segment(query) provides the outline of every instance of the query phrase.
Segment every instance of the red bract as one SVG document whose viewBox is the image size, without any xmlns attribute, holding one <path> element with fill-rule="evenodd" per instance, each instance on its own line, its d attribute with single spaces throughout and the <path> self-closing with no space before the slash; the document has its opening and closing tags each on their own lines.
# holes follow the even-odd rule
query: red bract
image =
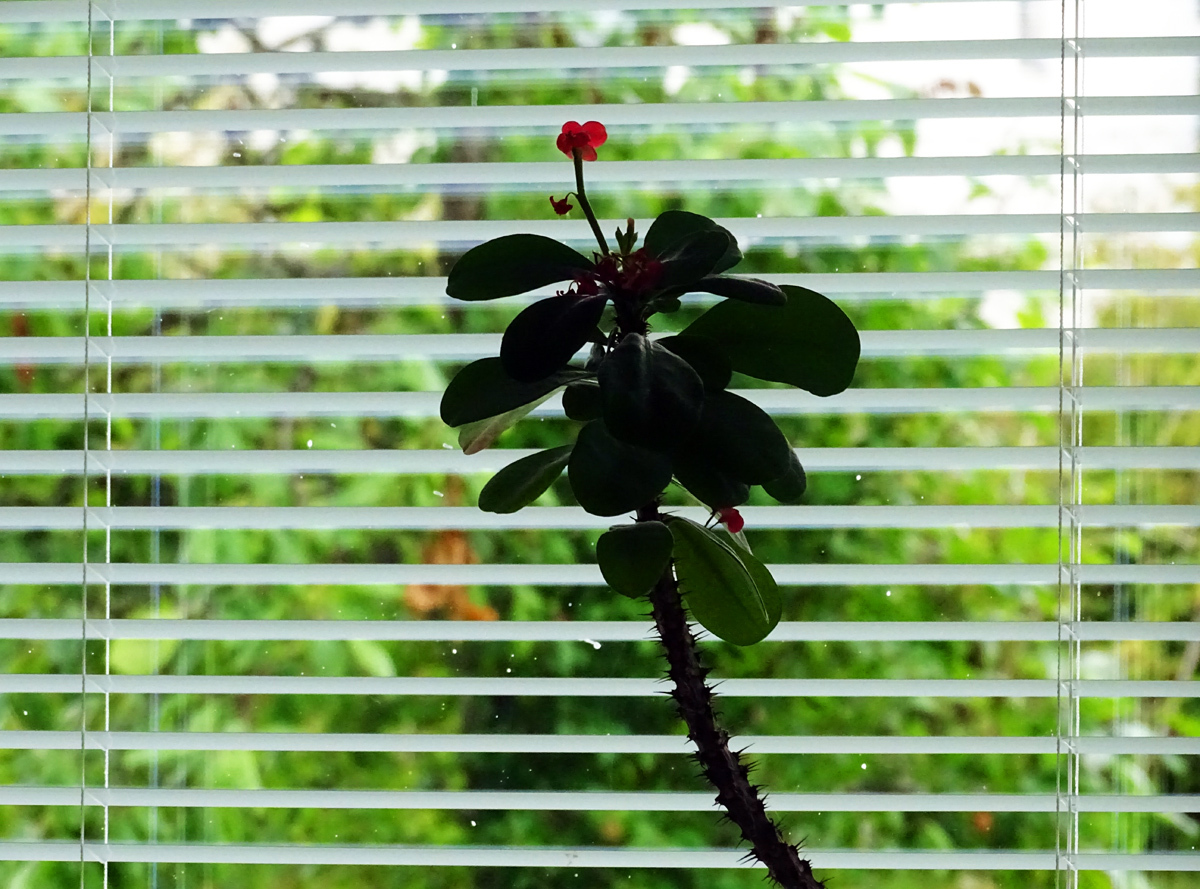
<svg viewBox="0 0 1200 889">
<path fill-rule="evenodd" d="M 556 214 L 561 216 L 566 214 L 572 209 L 573 205 L 569 203 L 568 197 L 565 196 L 563 199 L 556 199 L 551 195 L 549 199 Z"/>
<path fill-rule="evenodd" d="M 574 149 L 579 149 L 581 158 L 586 161 L 596 160 L 597 156 L 596 148 L 604 143 L 608 137 L 605 127 L 597 121 L 589 121 L 581 125 L 575 121 L 569 121 L 564 124 L 556 142 L 557 148 L 569 157 L 574 157 Z"/>
<path fill-rule="evenodd" d="M 719 521 L 724 524 L 730 533 L 736 534 L 742 531 L 744 527 L 744 521 L 737 509 L 730 507 L 717 510 Z"/>
</svg>

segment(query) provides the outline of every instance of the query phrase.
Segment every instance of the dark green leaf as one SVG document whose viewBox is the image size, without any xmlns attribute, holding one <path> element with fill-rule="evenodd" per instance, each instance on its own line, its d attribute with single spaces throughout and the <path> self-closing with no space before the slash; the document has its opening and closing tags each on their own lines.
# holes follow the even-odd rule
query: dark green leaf
<svg viewBox="0 0 1200 889">
<path fill-rule="evenodd" d="M 448 385 L 441 400 L 440 411 L 441 418 L 448 426 L 455 427 L 493 417 L 513 410 L 542 398 L 562 386 L 588 376 L 586 372 L 571 368 L 552 373 L 532 382 L 518 382 L 505 373 L 500 358 L 485 358 L 471 363 L 460 370 Z"/>
<path fill-rule="evenodd" d="M 649 593 L 670 564 L 674 537 L 662 522 L 650 521 L 615 527 L 604 533 L 598 540 L 596 550 L 598 563 L 605 580 L 615 591 L 630 598 L 638 598 Z"/>
<path fill-rule="evenodd" d="M 509 325 L 502 339 L 500 357 L 505 372 L 516 381 L 529 382 L 541 379 L 561 370 L 590 339 L 605 307 L 607 297 L 602 295 L 584 296 L 565 294 L 538 301 L 525 308 Z"/>
<path fill-rule="evenodd" d="M 541 451 L 513 462 L 495 474 L 484 487 L 479 496 L 479 506 L 482 511 L 502 514 L 515 512 L 537 499 L 561 474 L 571 454 L 572 446 L 569 445 Z"/>
<path fill-rule="evenodd" d="M 556 389 L 534 401 L 507 412 L 463 425 L 458 428 L 458 442 L 465 455 L 471 455 L 487 448 L 505 431 L 532 411 L 537 406 L 551 397 Z"/>
<path fill-rule="evenodd" d="M 729 234 L 729 241 L 725 252 L 712 269 L 712 274 L 718 274 L 736 265 L 741 259 L 741 253 L 732 234 L 709 218 L 701 215 L 680 210 L 669 210 L 662 213 L 654 222 L 645 236 L 643 245 L 649 255 L 660 259 L 675 243 L 688 236 L 701 231 L 719 230 Z"/>
<path fill-rule="evenodd" d="M 778 477 L 763 484 L 763 489 L 771 496 L 778 501 L 785 504 L 794 504 L 800 502 L 806 490 L 806 474 L 798 458 L 792 450 L 790 457 L 789 467 L 785 473 Z"/>
<path fill-rule="evenodd" d="M 833 395 L 845 390 L 852 380 L 860 351 L 859 336 L 849 318 L 828 298 L 805 288 L 782 285 L 788 303 L 783 306 L 769 306 L 727 301 L 712 307 L 681 333 L 688 335 L 705 335 L 717 340 L 729 356 L 733 370 L 766 380 L 791 384 L 820 396 Z"/>
<path fill-rule="evenodd" d="M 449 273 L 447 284 L 447 295 L 462 300 L 488 300 L 523 293 L 545 285 L 574 278 L 579 272 L 594 269 L 594 263 L 571 248 L 555 240 L 537 234 L 514 234 L 501 237 L 476 246 L 460 257 Z"/>
<path fill-rule="evenodd" d="M 763 484 L 779 477 L 787 471 L 792 451 L 788 442 L 771 417 L 755 404 L 731 392 L 708 393 L 699 426 L 693 438 L 687 443 L 687 447 L 693 447 L 719 470 L 746 484 Z"/>
<path fill-rule="evenodd" d="M 672 352 L 685 360 L 700 377 L 707 391 L 719 391 L 725 389 L 731 379 L 731 369 L 729 359 L 715 340 L 705 337 L 676 335 L 662 338 L 655 341 L 660 346 Z"/>
<path fill-rule="evenodd" d="M 707 276 L 689 285 L 688 290 L 695 292 L 706 292 L 755 304 L 781 306 L 786 304 L 787 299 L 782 289 L 773 283 L 754 278 L 722 276 Z"/>
<path fill-rule="evenodd" d="M 598 418 L 602 412 L 600 389 L 596 384 L 590 381 L 582 381 L 568 385 L 563 394 L 562 401 L 564 412 L 569 419 L 580 421 L 588 421 Z"/>
<path fill-rule="evenodd" d="M 661 257 L 662 270 L 657 287 L 666 290 L 682 289 L 688 290 L 701 279 L 711 274 L 729 248 L 733 238 L 724 228 L 693 232 L 670 245 Z"/>
<path fill-rule="evenodd" d="M 690 520 L 672 517 L 668 526 L 674 538 L 675 571 L 685 603 L 695 619 L 704 627 L 722 639 L 738 645 L 751 645 L 765 638 L 777 624 L 781 613 L 781 604 L 776 585 L 763 565 L 747 553 L 737 551 L 711 531 Z"/>
<path fill-rule="evenodd" d="M 704 401 L 704 387 L 700 378 L 688 363 L 672 352 L 636 333 L 626 335 L 609 355 L 597 373 L 606 427 L 616 438 L 645 447 L 659 449 L 669 448 L 690 434 L 699 420 Z"/>
<path fill-rule="evenodd" d="M 617 440 L 609 434 L 602 420 L 595 420 L 584 426 L 578 437 L 568 465 L 568 476 L 576 497 L 583 508 L 594 515 L 611 516 L 631 512 L 655 499 L 671 480 L 671 463 L 666 455 Z"/>
<path fill-rule="evenodd" d="M 673 455 L 673 470 L 676 480 L 696 498 L 713 509 L 735 507 L 746 502 L 749 496 L 749 486 L 718 470 L 705 456 L 695 452 L 692 448 L 684 447 Z"/>
</svg>

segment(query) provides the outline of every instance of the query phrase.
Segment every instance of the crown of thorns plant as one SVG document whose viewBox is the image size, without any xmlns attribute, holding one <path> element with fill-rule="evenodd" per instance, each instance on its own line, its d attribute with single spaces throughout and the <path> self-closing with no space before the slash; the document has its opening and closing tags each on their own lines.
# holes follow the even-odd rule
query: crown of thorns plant
<svg viewBox="0 0 1200 889">
<path fill-rule="evenodd" d="M 468 301 L 498 299 L 565 282 L 561 290 L 522 309 L 504 332 L 499 355 L 464 366 L 448 386 L 441 403 L 442 420 L 459 430 L 459 443 L 468 455 L 491 445 L 502 432 L 560 390 L 566 416 L 582 424 L 574 441 L 519 459 L 498 472 L 480 492 L 479 507 L 490 512 L 511 513 L 535 501 L 565 470 L 576 500 L 588 513 L 608 517 L 630 514 L 658 501 L 673 480 L 707 507 L 723 531 L 672 515 L 611 528 L 597 543 L 597 559 L 608 585 L 626 597 L 644 597 L 670 565 L 693 618 L 720 638 L 743 646 L 763 639 L 781 618 L 780 596 L 769 571 L 748 551 L 739 510 L 757 484 L 780 503 L 798 503 L 807 487 L 804 469 L 773 419 L 750 400 L 728 389 L 734 373 L 794 386 L 823 397 L 841 392 L 850 384 L 860 352 L 858 331 L 831 300 L 809 289 L 727 274 L 743 257 L 733 234 L 710 218 L 677 209 L 656 218 L 640 241 L 632 218 L 614 232 L 616 248 L 611 251 L 585 193 L 583 168 L 608 138 L 602 123 L 569 121 L 557 137 L 556 146 L 575 163 L 576 191 L 550 201 L 556 214 L 570 213 L 574 197 L 590 225 L 599 249 L 589 257 L 556 240 L 536 234 L 511 234 L 479 245 L 460 257 L 448 276 L 447 294 Z M 691 293 L 723 298 L 677 334 L 650 338 L 651 318 L 676 312 Z M 589 344 L 588 357 L 580 364 L 574 359 Z"/>
</svg>

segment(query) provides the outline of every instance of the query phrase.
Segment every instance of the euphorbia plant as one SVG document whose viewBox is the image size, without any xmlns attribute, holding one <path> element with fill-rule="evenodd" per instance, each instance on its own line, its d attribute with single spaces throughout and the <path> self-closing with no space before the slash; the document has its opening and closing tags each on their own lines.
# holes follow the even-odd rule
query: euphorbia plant
<svg viewBox="0 0 1200 889">
<path fill-rule="evenodd" d="M 559 390 L 567 417 L 582 423 L 575 441 L 518 460 L 500 471 L 483 487 L 478 504 L 486 511 L 509 514 L 535 501 L 565 470 L 575 498 L 586 511 L 599 516 L 633 515 L 634 522 L 613 527 L 599 538 L 595 552 L 604 578 L 616 592 L 634 599 L 648 598 L 675 688 L 671 691 L 704 773 L 718 791 L 717 799 L 779 885 L 811 888 L 823 885 L 766 814 L 763 800 L 718 722 L 687 615 L 718 637 L 743 647 L 761 641 L 779 622 L 783 605 L 774 579 L 746 544 L 738 509 L 756 484 L 781 503 L 798 503 L 806 488 L 805 471 L 773 419 L 753 402 L 727 389 L 735 372 L 829 396 L 850 384 L 859 355 L 859 336 L 847 316 L 827 298 L 810 290 L 725 274 L 743 258 L 733 234 L 707 217 L 674 209 L 658 215 L 639 246 L 632 218 L 615 232 L 616 249 L 610 249 L 586 196 L 582 171 L 608 137 L 601 123 L 565 123 L 556 145 L 575 162 L 576 192 L 549 202 L 560 216 L 571 211 L 573 196 L 592 228 L 599 248 L 590 258 L 555 240 L 535 234 L 514 234 L 483 243 L 464 254 L 449 273 L 447 294 L 470 302 L 510 296 L 565 281 L 565 288 L 524 308 L 505 330 L 498 358 L 485 358 L 464 367 L 448 385 L 441 403 L 441 417 L 454 428 L 466 454 L 488 447 L 499 434 Z M 683 297 L 696 292 L 725 297 L 676 335 L 651 339 L 652 316 L 677 312 Z M 711 510 L 713 522 L 702 524 L 660 510 L 663 493 L 674 482 Z M 587 360 L 574 364 L 576 355 L 590 344 Z"/>
</svg>

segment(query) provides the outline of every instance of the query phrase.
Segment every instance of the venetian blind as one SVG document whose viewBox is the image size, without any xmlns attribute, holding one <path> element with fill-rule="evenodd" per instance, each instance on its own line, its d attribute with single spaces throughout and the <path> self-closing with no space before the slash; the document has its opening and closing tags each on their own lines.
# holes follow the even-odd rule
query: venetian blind
<svg viewBox="0 0 1200 889">
<path fill-rule="evenodd" d="M 676 206 L 714 216 L 739 238 L 748 259 L 736 270 L 829 293 L 861 327 L 864 356 L 854 388 L 828 400 L 777 387 L 739 390 L 778 418 L 812 477 L 805 506 L 747 505 L 748 538 L 785 588 L 784 620 L 768 640 L 746 651 L 706 639 L 726 723 L 757 759 L 770 804 L 824 875 L 848 885 L 1054 885 L 1185 886 L 1195 870 L 1200 796 L 1198 485 L 1197 61 L 1200 30 L 1192 4 L 993 0 L 771 7 L 754 2 L 348 1 L 340 4 L 154 0 L 11 0 L 0 5 L 0 319 L 0 524 L 2 528 L 0 874 L 8 886 L 163 886 L 538 885 L 577 877 L 608 886 L 759 885 L 690 762 L 643 609 L 606 591 L 594 562 L 594 540 L 610 522 L 581 512 L 563 487 L 510 517 L 478 512 L 474 498 L 490 472 L 572 431 L 553 399 L 488 452 L 465 458 L 436 416 L 441 387 L 460 364 L 497 353 L 500 331 L 526 299 L 458 305 L 444 295 L 446 269 L 472 244 L 520 230 L 590 248 L 586 222 L 553 217 L 546 198 L 572 188 L 570 164 L 552 146 L 564 120 L 601 120 L 611 137 L 586 174 L 605 228 Z M 700 520 L 705 513 L 671 491 L 667 505 Z"/>
</svg>

